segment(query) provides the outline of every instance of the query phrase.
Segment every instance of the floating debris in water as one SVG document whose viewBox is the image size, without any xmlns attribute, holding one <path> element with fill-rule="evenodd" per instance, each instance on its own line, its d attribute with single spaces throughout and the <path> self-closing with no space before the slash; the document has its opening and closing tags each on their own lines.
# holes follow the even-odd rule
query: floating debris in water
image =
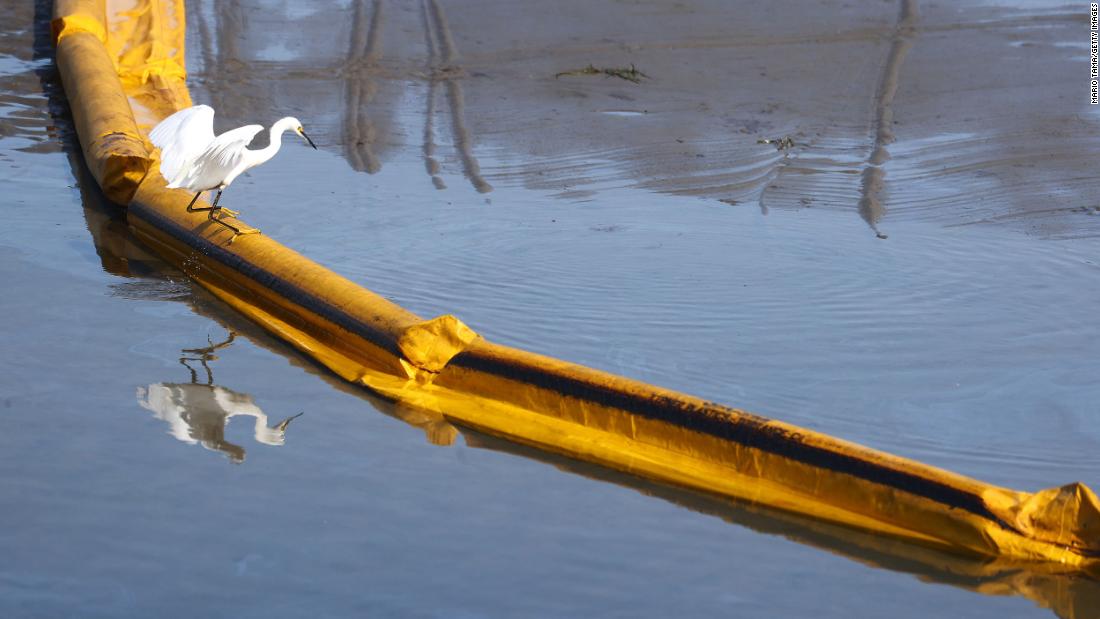
<svg viewBox="0 0 1100 619">
<path fill-rule="evenodd" d="M 582 69 L 560 72 L 554 75 L 556 79 L 565 76 L 602 75 L 606 77 L 615 77 L 635 83 L 640 83 L 642 79 L 650 79 L 649 76 L 642 72 L 637 70 L 632 62 L 629 69 L 625 68 L 598 68 L 591 64 Z"/>
<path fill-rule="evenodd" d="M 784 151 L 794 147 L 796 144 L 791 136 L 784 136 L 780 138 L 766 138 L 757 140 L 757 144 L 770 144 L 775 146 L 777 150 Z"/>
</svg>

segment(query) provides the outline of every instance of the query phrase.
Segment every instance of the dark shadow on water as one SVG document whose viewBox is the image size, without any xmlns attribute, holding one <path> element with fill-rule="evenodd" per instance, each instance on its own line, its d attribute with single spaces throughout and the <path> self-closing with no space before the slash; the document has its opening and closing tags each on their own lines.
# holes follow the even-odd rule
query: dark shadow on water
<svg viewBox="0 0 1100 619">
<path fill-rule="evenodd" d="M 899 13 L 874 100 L 875 115 L 873 125 L 873 136 L 871 152 L 861 175 L 861 197 L 859 203 L 859 214 L 879 239 L 886 239 L 887 235 L 880 230 L 879 223 L 886 213 L 885 200 L 886 172 L 884 166 L 890 158 L 888 146 L 895 141 L 893 129 L 895 99 L 900 79 L 901 67 L 916 38 L 919 19 L 917 0 L 900 0 Z"/>
<path fill-rule="evenodd" d="M 525 447 L 463 428 L 461 432 L 469 447 L 488 449 L 549 464 L 565 472 L 621 486 L 763 534 L 775 535 L 874 567 L 912 575 L 925 582 L 948 585 L 987 595 L 1020 595 L 1066 619 L 1100 618 L 1100 579 L 1079 573 L 1060 572 L 1054 564 L 1019 564 L 996 559 L 960 556 L 771 509 L 657 483 L 623 473 Z M 344 393 L 352 394 L 379 411 L 423 430 L 429 443 L 452 446 L 460 430 L 437 413 L 390 401 L 343 381 L 281 341 L 273 337 L 188 280 L 179 271 L 156 258 L 134 238 L 125 221 L 124 211 L 104 198 L 85 165 L 72 127 L 71 116 L 53 64 L 43 64 L 38 73 L 61 148 L 65 151 L 80 191 L 88 229 L 104 271 L 131 279 L 127 284 L 114 286 L 115 295 L 184 303 L 195 313 L 213 321 L 236 338 L 242 338 L 286 360 Z M 199 442 L 235 461 L 244 457 L 243 448 L 224 442 L 224 422 L 236 411 L 255 407 L 250 396 L 214 384 L 214 375 L 209 365 L 216 351 L 230 344 L 232 337 L 225 342 L 184 350 L 180 362 L 190 373 L 190 382 L 161 382 L 141 388 L 139 402 L 168 423 L 181 441 Z M 35 5 L 35 59 L 53 58 L 49 32 L 50 2 L 38 0 Z M 269 427 L 261 410 L 242 413 L 255 418 L 258 441 L 281 441 L 291 418 Z M 161 401 L 172 405 L 157 408 Z"/>
<path fill-rule="evenodd" d="M 356 0 L 354 4 L 352 30 L 347 61 L 347 74 L 345 79 L 347 108 L 344 117 L 345 157 L 354 170 L 375 174 L 381 170 L 381 163 L 373 147 L 378 137 L 376 127 L 366 111 L 377 93 L 379 87 L 372 74 L 376 71 L 382 52 L 383 0 L 373 0 L 369 13 L 366 6 L 366 0 Z"/>
<path fill-rule="evenodd" d="M 429 114 L 434 112 L 435 82 L 440 81 L 445 83 L 454 146 L 462 163 L 464 174 L 477 192 L 486 194 L 494 189 L 482 176 L 479 163 L 473 152 L 471 133 L 465 119 L 465 99 L 460 81 L 466 72 L 457 64 L 458 53 L 444 9 L 437 0 L 423 0 L 421 4 L 422 20 L 425 29 L 426 45 L 429 52 L 428 61 L 429 83 L 428 95 Z M 426 164 L 438 189 L 439 185 L 436 175 L 432 173 L 430 151 L 425 143 Z M 426 126 L 424 134 L 428 140 L 429 130 Z M 425 123 L 432 122 L 430 116 Z"/>
</svg>

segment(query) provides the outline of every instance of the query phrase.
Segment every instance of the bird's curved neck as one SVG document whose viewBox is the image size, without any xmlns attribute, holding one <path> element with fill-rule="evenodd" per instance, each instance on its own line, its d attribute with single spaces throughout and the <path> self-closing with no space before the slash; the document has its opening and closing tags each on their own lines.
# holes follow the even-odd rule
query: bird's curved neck
<svg viewBox="0 0 1100 619">
<path fill-rule="evenodd" d="M 281 120 L 271 126 L 269 130 L 269 145 L 261 149 L 251 151 L 255 166 L 261 164 L 271 159 L 280 150 L 283 132 L 291 128 L 290 125 Z"/>
</svg>

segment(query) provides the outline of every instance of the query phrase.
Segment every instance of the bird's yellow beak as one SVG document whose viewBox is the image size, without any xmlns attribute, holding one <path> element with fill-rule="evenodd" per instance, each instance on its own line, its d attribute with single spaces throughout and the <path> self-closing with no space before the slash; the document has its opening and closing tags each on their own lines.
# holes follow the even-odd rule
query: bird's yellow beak
<svg viewBox="0 0 1100 619">
<path fill-rule="evenodd" d="M 317 149 L 317 147 L 314 143 L 304 131 L 304 129 L 300 126 L 296 128 L 296 132 L 306 140 L 309 144 L 311 146 L 315 149 Z"/>
</svg>

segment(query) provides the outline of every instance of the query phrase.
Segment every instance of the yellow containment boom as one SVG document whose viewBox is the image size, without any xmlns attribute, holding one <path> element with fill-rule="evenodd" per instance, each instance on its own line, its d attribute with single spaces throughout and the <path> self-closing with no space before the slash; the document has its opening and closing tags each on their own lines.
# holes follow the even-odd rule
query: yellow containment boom
<svg viewBox="0 0 1100 619">
<path fill-rule="evenodd" d="M 108 197 L 127 206 L 127 221 L 137 237 L 159 255 L 246 316 L 345 379 L 429 415 L 490 435 L 663 482 L 680 485 L 948 550 L 1046 564 L 1055 571 L 1100 571 L 1100 503 L 1093 491 L 1078 483 L 1030 494 L 1002 488 L 810 431 L 632 380 L 486 341 L 451 315 L 425 320 L 262 235 L 241 236 L 231 245 L 232 232 L 201 214 L 185 211 L 191 197 L 184 190 L 168 190 L 157 168 L 157 154 L 143 133 L 159 119 L 191 103 L 184 80 L 184 14 L 182 0 L 139 0 L 126 12 L 108 16 L 102 0 L 56 0 L 53 28 L 57 41 L 57 61 L 89 169 Z M 444 432 L 438 440 L 454 440 Z"/>
</svg>

